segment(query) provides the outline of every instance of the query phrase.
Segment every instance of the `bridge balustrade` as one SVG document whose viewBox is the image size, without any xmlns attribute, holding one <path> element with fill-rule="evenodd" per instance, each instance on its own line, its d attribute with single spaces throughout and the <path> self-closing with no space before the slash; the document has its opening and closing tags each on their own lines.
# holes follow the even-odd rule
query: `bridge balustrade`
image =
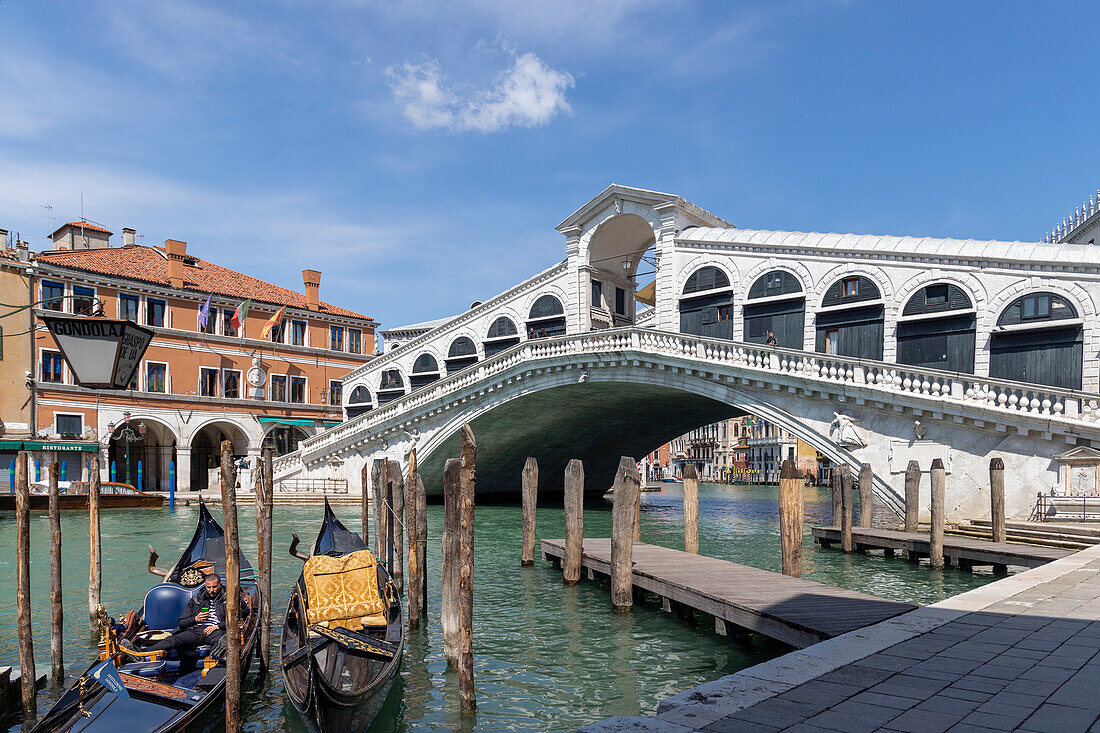
<svg viewBox="0 0 1100 733">
<path fill-rule="evenodd" d="M 902 392 L 929 398 L 969 403 L 1013 413 L 1093 423 L 1100 422 L 1100 395 L 896 364 L 789 349 L 638 328 L 624 328 L 546 338 L 523 343 L 301 442 L 299 452 L 276 459 L 275 470 L 281 473 L 302 464 L 304 456 L 321 456 L 356 436 L 361 436 L 357 444 L 369 442 L 371 429 L 432 402 L 474 386 L 496 375 L 529 362 L 565 356 L 627 351 L 691 359 L 758 372 L 784 374 L 819 382 L 860 385 L 875 388 L 886 394 Z"/>
</svg>

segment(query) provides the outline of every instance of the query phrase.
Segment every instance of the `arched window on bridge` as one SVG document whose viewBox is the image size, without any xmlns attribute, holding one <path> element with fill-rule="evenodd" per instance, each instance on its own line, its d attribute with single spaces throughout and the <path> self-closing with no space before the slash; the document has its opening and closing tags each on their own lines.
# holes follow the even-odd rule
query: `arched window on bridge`
<svg viewBox="0 0 1100 733">
<path fill-rule="evenodd" d="M 518 331 L 514 322 L 506 316 L 500 316 L 492 323 L 483 342 L 484 356 L 488 358 L 506 349 L 519 343 Z"/>
<path fill-rule="evenodd" d="M 370 393 L 365 386 L 360 385 L 354 388 L 351 393 L 346 408 L 347 415 L 349 419 L 370 411 L 372 408 Z"/>
<path fill-rule="evenodd" d="M 734 294 L 728 277 L 725 272 L 715 266 L 705 266 L 692 273 L 687 279 L 679 302 L 680 320 L 680 329 L 682 333 L 729 339 L 733 339 Z"/>
<path fill-rule="evenodd" d="M 879 288 L 871 278 L 861 275 L 844 276 L 832 284 L 826 291 L 823 297 L 820 310 L 815 314 L 816 336 L 816 351 L 843 356 L 881 360 L 883 355 L 884 317 L 884 306 Z"/>
<path fill-rule="evenodd" d="M 780 270 L 773 270 L 759 277 L 749 289 L 744 308 L 744 336 L 746 341 L 753 343 L 766 343 L 769 331 L 774 333 L 780 347 L 803 349 L 804 341 L 805 298 L 799 280 L 791 273 Z"/>
<path fill-rule="evenodd" d="M 897 325 L 897 344 L 896 359 L 897 363 L 970 374 L 974 373 L 976 334 L 976 311 L 967 293 L 957 285 L 946 283 L 926 285 L 915 293 L 904 306 Z"/>
<path fill-rule="evenodd" d="M 1083 323 L 1076 309 L 1065 297 L 1049 292 L 1028 293 L 1013 301 L 1000 315 L 990 340 L 990 377 L 1072 389 L 1081 389 L 1083 362 Z"/>
<path fill-rule="evenodd" d="M 566 335 L 566 321 L 562 304 L 556 296 L 549 294 L 545 294 L 536 299 L 530 310 L 528 319 L 526 323 L 528 338 L 536 338 L 561 335 Z"/>
<path fill-rule="evenodd" d="M 405 394 L 404 383 L 401 373 L 398 369 L 390 369 L 382 372 L 380 383 L 377 392 L 377 400 L 380 407 L 385 404 L 404 395 Z"/>
<path fill-rule="evenodd" d="M 440 373 L 438 362 L 432 354 L 428 353 L 423 353 L 417 357 L 413 365 L 410 381 L 412 391 L 425 386 L 439 379 Z"/>
<path fill-rule="evenodd" d="M 478 359 L 477 351 L 475 343 L 468 337 L 462 336 L 455 339 L 450 345 L 445 363 L 448 374 L 453 373 L 464 368 L 477 363 Z"/>
</svg>

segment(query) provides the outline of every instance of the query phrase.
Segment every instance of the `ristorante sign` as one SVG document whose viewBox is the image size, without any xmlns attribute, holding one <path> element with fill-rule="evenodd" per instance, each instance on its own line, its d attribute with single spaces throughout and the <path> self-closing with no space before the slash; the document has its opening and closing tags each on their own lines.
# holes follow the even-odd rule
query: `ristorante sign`
<svg viewBox="0 0 1100 733">
<path fill-rule="evenodd" d="M 68 317 L 40 316 L 53 336 L 80 386 L 96 389 L 126 389 L 153 336 L 153 332 L 129 321 L 87 317 Z"/>
</svg>

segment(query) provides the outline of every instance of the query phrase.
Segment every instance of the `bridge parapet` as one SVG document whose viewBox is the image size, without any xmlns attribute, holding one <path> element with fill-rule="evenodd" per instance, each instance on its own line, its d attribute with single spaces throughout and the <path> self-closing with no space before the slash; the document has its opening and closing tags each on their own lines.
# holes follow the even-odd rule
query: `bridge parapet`
<svg viewBox="0 0 1100 733">
<path fill-rule="evenodd" d="M 595 366 L 602 362 L 665 369 L 679 369 L 730 385 L 752 385 L 836 402 L 838 410 L 846 402 L 900 412 L 910 408 L 917 416 L 925 415 L 1006 433 L 1010 430 L 1025 437 L 1030 431 L 1050 440 L 1058 434 L 1075 441 L 1077 437 L 1100 440 L 1100 395 L 868 360 L 638 328 L 624 328 L 527 341 L 302 442 L 299 451 L 276 459 L 275 471 L 283 476 L 325 461 L 331 455 L 350 450 L 361 450 L 388 435 L 416 430 L 415 423 L 427 415 L 450 409 L 472 409 L 481 397 L 499 387 L 501 379 L 518 380 L 545 365 Z"/>
</svg>

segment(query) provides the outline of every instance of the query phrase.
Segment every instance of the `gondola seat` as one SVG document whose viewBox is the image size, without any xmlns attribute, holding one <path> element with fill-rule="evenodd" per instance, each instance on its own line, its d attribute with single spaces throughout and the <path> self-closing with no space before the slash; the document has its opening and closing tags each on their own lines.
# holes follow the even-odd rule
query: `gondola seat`
<svg viewBox="0 0 1100 733">
<path fill-rule="evenodd" d="M 143 619 L 148 630 L 155 631 L 173 631 L 178 627 L 179 617 L 184 611 L 192 596 L 204 586 L 189 588 L 174 583 L 164 582 L 153 587 L 147 592 L 143 606 Z"/>
<path fill-rule="evenodd" d="M 366 626 L 384 626 L 387 622 L 385 612 L 386 606 L 379 592 L 377 560 L 369 550 L 361 550 L 338 557 L 323 555 L 314 555 L 307 560 L 303 569 L 303 578 L 306 591 L 308 623 L 333 628 L 340 626 L 356 631 Z"/>
<path fill-rule="evenodd" d="M 140 662 L 125 664 L 119 667 L 119 672 L 142 677 L 151 677 L 155 678 L 165 671 L 174 671 L 169 667 L 174 664 L 174 669 L 179 669 L 179 662 L 173 662 L 159 661 L 157 662 Z"/>
</svg>

